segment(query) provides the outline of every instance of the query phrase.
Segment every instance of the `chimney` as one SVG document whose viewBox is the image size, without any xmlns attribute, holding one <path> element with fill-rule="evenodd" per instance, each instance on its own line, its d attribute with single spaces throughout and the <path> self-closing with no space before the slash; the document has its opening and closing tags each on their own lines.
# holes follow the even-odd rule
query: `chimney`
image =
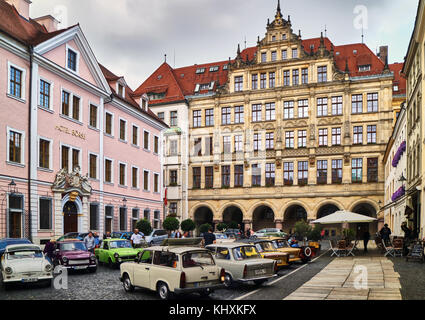
<svg viewBox="0 0 425 320">
<path fill-rule="evenodd" d="M 387 62 L 388 54 L 388 46 L 381 46 L 379 49 L 378 57 L 379 57 L 384 64 Z"/>
<path fill-rule="evenodd" d="M 51 15 L 47 15 L 34 19 L 34 21 L 35 21 L 46 28 L 49 33 L 52 32 L 57 31 L 58 29 L 58 27 L 59 21 L 52 16 Z"/>
<path fill-rule="evenodd" d="M 29 0 L 6 0 L 6 2 L 15 7 L 20 15 L 29 20 L 29 9 L 31 3 L 33 3 Z"/>
</svg>

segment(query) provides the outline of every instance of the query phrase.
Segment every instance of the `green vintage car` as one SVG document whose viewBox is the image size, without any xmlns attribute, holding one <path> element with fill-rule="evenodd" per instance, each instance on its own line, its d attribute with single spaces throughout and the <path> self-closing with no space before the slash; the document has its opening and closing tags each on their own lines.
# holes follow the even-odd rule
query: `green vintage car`
<svg viewBox="0 0 425 320">
<path fill-rule="evenodd" d="M 99 264 L 107 264 L 111 267 L 118 266 L 121 262 L 133 261 L 137 258 L 137 253 L 143 250 L 143 248 L 133 248 L 131 242 L 125 239 L 105 239 L 100 246 L 100 248 L 95 249 L 95 255 L 98 260 Z"/>
</svg>

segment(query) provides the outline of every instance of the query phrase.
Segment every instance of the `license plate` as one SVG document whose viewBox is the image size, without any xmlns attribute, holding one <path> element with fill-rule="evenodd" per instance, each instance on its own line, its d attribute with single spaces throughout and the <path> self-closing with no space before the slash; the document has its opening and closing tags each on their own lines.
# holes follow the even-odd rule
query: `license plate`
<svg viewBox="0 0 425 320">
<path fill-rule="evenodd" d="M 25 278 L 27 279 L 22 279 L 22 282 L 36 282 L 39 280 L 36 278 Z"/>
<path fill-rule="evenodd" d="M 255 275 L 261 275 L 266 274 L 266 270 L 264 269 L 258 269 L 260 270 L 255 270 Z"/>
<path fill-rule="evenodd" d="M 74 267 L 73 268 L 73 269 L 78 270 L 86 269 L 88 267 L 84 266 L 76 266 Z"/>
</svg>

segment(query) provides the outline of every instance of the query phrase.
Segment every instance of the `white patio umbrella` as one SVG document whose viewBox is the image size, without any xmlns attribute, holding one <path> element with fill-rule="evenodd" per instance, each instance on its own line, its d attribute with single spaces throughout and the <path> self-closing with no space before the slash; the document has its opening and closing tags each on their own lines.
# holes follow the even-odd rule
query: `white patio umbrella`
<svg viewBox="0 0 425 320">
<path fill-rule="evenodd" d="M 339 211 L 311 222 L 311 223 L 316 224 L 329 224 L 350 223 L 370 223 L 375 221 L 378 219 L 367 216 L 347 211 L 343 210 L 345 211 Z"/>
</svg>

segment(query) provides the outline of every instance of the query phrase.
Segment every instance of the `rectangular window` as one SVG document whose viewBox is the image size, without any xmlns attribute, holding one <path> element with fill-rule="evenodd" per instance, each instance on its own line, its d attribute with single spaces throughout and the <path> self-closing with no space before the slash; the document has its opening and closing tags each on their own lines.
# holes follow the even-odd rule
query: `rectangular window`
<svg viewBox="0 0 425 320">
<path fill-rule="evenodd" d="M 292 82 L 294 86 L 300 85 L 299 84 L 299 69 L 294 69 L 292 72 Z"/>
<path fill-rule="evenodd" d="M 328 129 L 319 129 L 319 145 L 320 147 L 324 146 L 328 146 Z"/>
<path fill-rule="evenodd" d="M 368 182 L 378 182 L 378 158 L 371 158 L 367 159 L 367 178 Z"/>
<path fill-rule="evenodd" d="M 80 151 L 75 149 L 72 149 L 72 170 L 74 170 L 78 165 L 80 168 L 80 158 L 79 160 L 80 155 Z"/>
<path fill-rule="evenodd" d="M 213 188 L 214 178 L 213 171 L 213 167 L 209 166 L 211 167 L 205 167 L 205 188 L 207 189 L 211 189 Z"/>
<path fill-rule="evenodd" d="M 208 126 L 214 126 L 214 109 L 206 109 L 205 112 L 205 125 Z"/>
<path fill-rule="evenodd" d="M 234 168 L 234 186 L 237 187 L 243 187 L 243 165 L 235 165 Z"/>
<path fill-rule="evenodd" d="M 127 227 L 127 208 L 123 207 L 120 207 L 119 210 L 119 224 L 120 231 L 126 231 Z"/>
<path fill-rule="evenodd" d="M 93 154 L 90 154 L 89 157 L 89 177 L 95 179 L 97 178 L 97 156 Z"/>
<path fill-rule="evenodd" d="M 259 164 L 253 164 L 252 167 L 252 174 L 251 172 L 252 180 L 252 186 L 255 187 L 261 186 L 261 165 Z"/>
<path fill-rule="evenodd" d="M 262 105 L 260 104 L 254 104 L 256 105 L 252 105 L 252 122 L 257 122 L 262 121 Z"/>
<path fill-rule="evenodd" d="M 223 150 L 224 154 L 230 154 L 231 152 L 231 139 L 230 141 L 231 137 L 229 136 L 224 136 L 223 139 Z"/>
<path fill-rule="evenodd" d="M 285 162 L 284 164 L 283 162 L 284 174 L 284 185 L 293 185 L 294 175 L 294 166 L 293 162 Z"/>
<path fill-rule="evenodd" d="M 164 121 L 165 117 L 165 116 L 164 112 L 159 112 L 158 115 L 157 115 L 160 120 Z"/>
<path fill-rule="evenodd" d="M 69 69 L 73 70 L 75 72 L 77 69 L 77 53 L 73 51 L 70 49 L 68 49 L 68 64 L 67 64 Z"/>
<path fill-rule="evenodd" d="M 235 79 L 235 91 L 238 92 L 242 91 L 243 89 L 243 76 L 236 76 Z"/>
<path fill-rule="evenodd" d="M 50 199 L 44 198 L 40 198 L 39 201 L 39 229 L 42 230 L 50 230 L 52 227 L 52 200 Z"/>
<path fill-rule="evenodd" d="M 257 133 L 254 133 L 253 138 L 253 143 L 254 151 L 259 151 L 261 148 L 261 134 Z"/>
<path fill-rule="evenodd" d="M 40 139 L 39 142 L 39 167 L 49 169 L 50 167 L 50 153 L 49 155 L 50 149 L 50 142 L 46 140 Z"/>
<path fill-rule="evenodd" d="M 119 183 L 121 186 L 125 186 L 126 184 L 126 165 L 120 163 L 119 166 Z"/>
<path fill-rule="evenodd" d="M 201 110 L 197 110 L 193 111 L 193 127 L 196 128 L 201 127 Z"/>
<path fill-rule="evenodd" d="M 363 96 L 362 94 L 358 94 L 356 95 L 352 95 L 352 113 L 354 114 L 358 114 L 363 112 Z"/>
<path fill-rule="evenodd" d="M 355 183 L 361 183 L 362 181 L 362 175 L 363 163 L 363 159 L 359 158 L 357 159 L 352 159 L 352 182 Z"/>
<path fill-rule="evenodd" d="M 271 54 L 271 59 L 272 61 L 276 61 L 277 56 L 277 52 L 276 51 L 272 51 Z"/>
<path fill-rule="evenodd" d="M 294 101 L 285 101 L 284 104 L 284 119 L 293 119 L 294 117 Z"/>
<path fill-rule="evenodd" d="M 266 89 L 267 74 L 266 73 L 262 73 L 261 75 L 260 73 L 260 89 Z"/>
<path fill-rule="evenodd" d="M 318 117 L 327 116 L 328 114 L 328 99 L 326 98 L 318 98 L 317 101 L 317 115 Z"/>
<path fill-rule="evenodd" d="M 306 148 L 307 146 L 307 131 L 305 130 L 299 130 L 298 133 L 298 148 Z"/>
<path fill-rule="evenodd" d="M 229 107 L 223 107 L 222 110 L 222 125 L 227 125 L 231 123 L 231 108 Z"/>
<path fill-rule="evenodd" d="M 132 167 L 132 187 L 134 188 L 138 188 L 138 180 L 139 180 L 138 178 L 139 172 L 138 168 L 134 167 Z"/>
<path fill-rule="evenodd" d="M 154 188 L 153 192 L 156 193 L 160 192 L 159 191 L 159 174 L 154 174 Z"/>
<path fill-rule="evenodd" d="M 178 180 L 178 171 L 176 170 L 170 170 L 170 186 L 177 186 Z"/>
<path fill-rule="evenodd" d="M 230 166 L 228 165 L 221 167 L 222 173 L 222 186 L 225 187 L 230 187 Z"/>
<path fill-rule="evenodd" d="M 132 211 L 132 229 L 133 231 L 136 227 L 137 222 L 139 219 L 139 209 L 135 208 L 133 208 Z"/>
<path fill-rule="evenodd" d="M 150 150 L 150 136 L 149 132 L 145 131 L 144 132 L 144 146 L 143 146 L 145 150 Z"/>
<path fill-rule="evenodd" d="M 211 155 L 209 156 L 213 155 L 213 146 L 214 148 L 213 141 L 213 137 L 211 136 L 206 138 L 206 147 L 205 145 L 206 150 L 205 155 Z"/>
<path fill-rule="evenodd" d="M 89 125 L 92 127 L 97 128 L 97 116 L 98 110 L 97 106 L 90 104 L 90 109 L 89 114 L 90 112 Z"/>
<path fill-rule="evenodd" d="M 9 131 L 9 156 L 8 158 L 10 162 L 21 163 L 22 159 L 21 154 L 22 156 L 22 134 L 13 131 Z"/>
<path fill-rule="evenodd" d="M 363 127 L 361 126 L 355 126 L 353 129 L 353 144 L 363 144 Z"/>
<path fill-rule="evenodd" d="M 50 84 L 47 82 L 43 80 L 40 80 L 40 106 L 47 108 L 50 108 Z"/>
<path fill-rule="evenodd" d="M 290 70 L 287 70 L 283 71 L 283 81 L 284 79 L 283 84 L 285 86 L 290 86 Z"/>
<path fill-rule="evenodd" d="M 74 95 L 73 96 L 73 105 L 72 114 L 72 118 L 78 121 L 79 121 L 80 117 L 80 98 Z"/>
<path fill-rule="evenodd" d="M 308 68 L 303 68 L 302 71 L 302 84 L 305 85 L 303 84 L 308 84 Z"/>
<path fill-rule="evenodd" d="M 273 150 L 274 148 L 274 133 L 272 132 L 268 132 L 270 133 L 266 133 L 266 150 Z"/>
<path fill-rule="evenodd" d="M 139 129 L 138 127 L 133 125 L 132 128 L 132 144 L 136 146 L 138 146 L 138 139 Z"/>
<path fill-rule="evenodd" d="M 235 120 L 234 122 L 238 124 L 244 123 L 244 106 L 237 106 L 234 108 L 235 116 Z"/>
<path fill-rule="evenodd" d="M 267 163 L 266 166 L 265 176 L 266 180 L 266 186 L 274 186 L 275 184 L 275 164 L 273 163 Z"/>
<path fill-rule="evenodd" d="M 274 88 L 275 86 L 275 72 L 270 72 L 269 75 L 269 88 Z"/>
<path fill-rule="evenodd" d="M 333 146 L 337 146 L 341 145 L 341 128 L 332 128 L 332 144 Z"/>
<path fill-rule="evenodd" d="M 177 126 L 177 111 L 171 111 L 170 114 L 170 126 Z"/>
<path fill-rule="evenodd" d="M 282 50 L 282 60 L 286 60 L 287 58 L 287 50 Z"/>
<path fill-rule="evenodd" d="M 68 116 L 69 116 L 70 98 L 70 94 L 68 92 L 64 91 L 62 91 L 62 114 Z"/>
<path fill-rule="evenodd" d="M 105 182 L 112 183 L 112 161 L 107 159 L 105 159 Z"/>
<path fill-rule="evenodd" d="M 176 156 L 178 153 L 178 147 L 177 140 L 172 140 L 169 142 L 170 146 L 169 155 L 174 156 Z"/>
<path fill-rule="evenodd" d="M 252 78 L 252 90 L 254 90 L 258 89 L 258 74 L 253 74 L 251 78 Z"/>
<path fill-rule="evenodd" d="M 367 143 L 370 144 L 376 144 L 377 140 L 377 132 L 376 125 L 368 125 L 367 128 Z"/>
<path fill-rule="evenodd" d="M 243 146 L 242 135 L 235 135 L 234 138 L 234 142 L 235 152 L 238 152 L 243 151 Z"/>
<path fill-rule="evenodd" d="M 367 94 L 367 104 L 368 112 L 378 112 L 378 93 L 371 93 Z"/>
<path fill-rule="evenodd" d="M 120 120 L 120 140 L 125 141 L 126 141 L 126 121 L 121 119 Z"/>
<path fill-rule="evenodd" d="M 327 184 L 327 171 L 328 169 L 327 164 L 327 160 L 318 160 L 317 163 L 317 184 Z"/>
<path fill-rule="evenodd" d="M 321 66 L 319 67 L 318 68 L 318 81 L 319 83 L 326 82 L 327 82 L 327 66 Z"/>
<path fill-rule="evenodd" d="M 298 58 L 298 49 L 297 48 L 293 48 L 292 51 L 292 57 L 293 59 Z"/>
<path fill-rule="evenodd" d="M 343 111 L 343 97 L 341 96 L 335 96 L 337 97 L 332 97 L 332 115 L 342 115 Z"/>
<path fill-rule="evenodd" d="M 149 171 L 144 171 L 144 191 L 149 191 Z"/>
<path fill-rule="evenodd" d="M 159 137 L 155 136 L 154 137 L 154 152 L 155 154 L 159 154 Z"/>
<path fill-rule="evenodd" d="M 68 172 L 69 158 L 69 147 L 63 146 L 61 148 L 61 168 L 65 168 Z"/>
<path fill-rule="evenodd" d="M 194 138 L 194 156 L 202 156 L 202 138 Z"/>
<path fill-rule="evenodd" d="M 266 121 L 274 121 L 275 119 L 275 103 L 266 103 L 265 108 L 266 106 Z"/>
<path fill-rule="evenodd" d="M 293 149 L 294 147 L 294 131 L 287 131 L 289 132 L 285 132 L 285 148 L 288 149 Z"/>
<path fill-rule="evenodd" d="M 98 220 L 99 206 L 98 204 L 94 204 L 90 203 L 90 230 L 98 230 L 99 228 Z"/>
<path fill-rule="evenodd" d="M 263 63 L 267 61 L 267 53 L 266 52 L 262 52 L 261 55 L 261 62 L 263 62 Z"/>
<path fill-rule="evenodd" d="M 177 215 L 177 203 L 175 202 L 170 202 L 169 209 L 169 214 L 172 215 Z"/>
<path fill-rule="evenodd" d="M 15 68 L 11 66 L 10 69 L 10 94 L 16 97 L 21 98 L 22 96 L 22 71 Z"/>
<path fill-rule="evenodd" d="M 111 135 L 112 135 L 112 118 L 113 118 L 112 114 L 108 113 L 106 113 L 105 116 L 105 133 Z"/>
<path fill-rule="evenodd" d="M 302 161 L 298 162 L 298 185 L 307 185 L 308 183 L 308 161 Z"/>
<path fill-rule="evenodd" d="M 308 99 L 303 99 L 305 100 L 299 100 L 298 103 L 298 117 L 301 118 L 308 118 Z"/>
<path fill-rule="evenodd" d="M 338 184 L 342 183 L 342 160 L 338 159 L 336 160 L 332 160 L 332 183 L 334 184 Z"/>
</svg>

